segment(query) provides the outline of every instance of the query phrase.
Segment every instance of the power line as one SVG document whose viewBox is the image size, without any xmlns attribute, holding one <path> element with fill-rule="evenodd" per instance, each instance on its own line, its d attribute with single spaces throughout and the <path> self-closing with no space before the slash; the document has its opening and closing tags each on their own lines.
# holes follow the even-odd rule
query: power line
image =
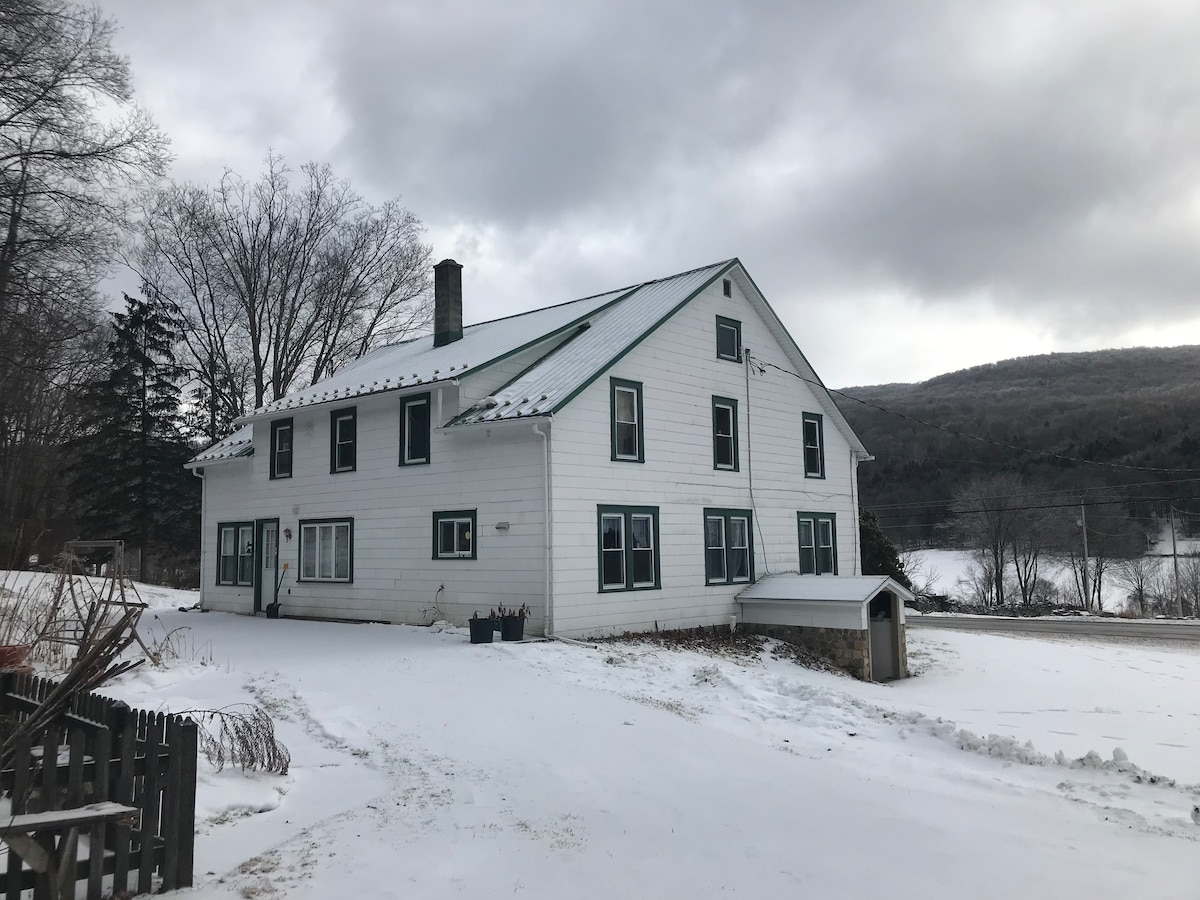
<svg viewBox="0 0 1200 900">
<path fill-rule="evenodd" d="M 1072 501 L 1063 503 L 1017 506 L 1007 506 L 1000 508 L 994 508 L 982 507 L 974 509 L 960 509 L 953 511 L 958 515 L 978 513 L 1013 512 L 1055 509 L 1073 509 L 1080 506 L 1080 501 Z M 1188 499 L 1195 499 L 1190 497 L 1127 497 L 1123 498 L 1105 500 L 1095 499 L 1087 501 L 1087 505 L 1094 506 L 1113 505 L 1144 501 L 1163 502 L 1171 502 Z M 899 514 L 888 516 L 876 516 L 881 520 L 893 518 L 902 518 Z"/>
<path fill-rule="evenodd" d="M 1103 485 L 1046 490 L 1035 490 L 1003 495 L 990 495 L 981 499 L 1011 499 L 1023 497 L 1046 497 L 1061 494 L 1081 495 L 1089 491 L 1111 491 L 1129 488 L 1200 482 L 1200 478 L 1188 478 L 1109 485 Z M 928 506 L 943 506 L 958 502 L 957 498 L 942 500 L 916 501 L 900 503 L 876 505 L 871 507 L 872 511 L 879 510 L 891 510 L 912 509 Z M 1176 499 L 1198 499 L 1194 497 L 1173 498 Z M 1164 502 L 1174 499 L 1163 497 Z"/>
<path fill-rule="evenodd" d="M 1084 458 L 1018 446 L 961 431 L 908 415 L 825 386 L 819 380 L 811 379 L 769 362 L 756 358 L 751 358 L 749 363 L 765 375 L 765 368 L 771 368 L 809 384 L 816 386 L 827 392 L 893 416 L 961 438 L 1010 450 L 1064 461 L 1114 469 L 1177 474 L 1200 472 L 1198 468 L 1172 468 L 1123 464 L 1097 461 Z"/>
</svg>

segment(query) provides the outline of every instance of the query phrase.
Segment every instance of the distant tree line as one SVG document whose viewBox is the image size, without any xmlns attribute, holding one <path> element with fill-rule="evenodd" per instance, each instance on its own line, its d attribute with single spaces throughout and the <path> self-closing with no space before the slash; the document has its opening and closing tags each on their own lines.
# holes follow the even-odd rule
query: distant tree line
<svg viewBox="0 0 1200 900">
<path fill-rule="evenodd" d="M 900 547 L 952 546 L 959 536 L 954 526 L 956 500 L 974 479 L 1011 476 L 1026 493 L 1051 493 L 1058 500 L 1104 496 L 1103 516 L 1123 515 L 1138 523 L 1164 514 L 1171 504 L 1187 513 L 1200 513 L 1200 433 L 1193 434 L 1192 423 L 1200 421 L 1200 347 L 1178 347 L 1054 354 L 1012 360 L 951 373 L 922 383 L 846 388 L 845 394 L 871 402 L 871 407 L 840 396 L 835 399 L 876 460 L 860 467 L 861 503 L 875 513 L 888 536 Z"/>
<path fill-rule="evenodd" d="M 326 166 L 310 163 L 294 174 L 279 155 L 268 154 L 264 172 L 251 182 L 228 170 L 213 188 L 167 181 L 168 139 L 133 99 L 128 61 L 111 47 L 116 24 L 97 9 L 62 0 L 25 0 L 0 6 L 0 567 L 24 566 L 32 553 L 49 562 L 68 540 L 126 540 L 139 554 L 143 578 L 194 571 L 198 554 L 199 484 L 182 465 L 199 447 L 226 435 L 237 417 L 327 374 L 366 351 L 429 324 L 430 248 L 421 242 L 422 224 L 396 200 L 370 205 Z M 141 297 L 125 296 L 123 308 L 110 312 L 101 285 L 120 260 L 140 275 Z"/>
</svg>

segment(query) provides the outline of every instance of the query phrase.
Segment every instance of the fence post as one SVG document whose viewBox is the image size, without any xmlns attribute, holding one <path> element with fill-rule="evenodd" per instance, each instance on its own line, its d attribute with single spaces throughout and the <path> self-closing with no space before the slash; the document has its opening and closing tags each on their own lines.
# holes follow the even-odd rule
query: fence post
<svg viewBox="0 0 1200 900">
<path fill-rule="evenodd" d="M 162 793 L 161 824 L 160 831 L 164 839 L 163 886 L 164 890 L 172 890 L 178 887 L 178 854 L 181 825 L 178 813 L 181 784 L 181 746 L 179 716 L 169 716 L 166 723 L 166 743 L 168 747 L 168 770 Z"/>
<path fill-rule="evenodd" d="M 107 725 L 97 733 L 94 746 L 93 799 L 98 802 L 110 800 L 111 788 L 109 780 L 112 748 L 111 741 L 111 730 Z M 91 900 L 101 897 L 105 851 L 110 843 L 106 840 L 108 828 L 105 823 L 99 822 L 91 829 L 89 837 L 89 861 L 87 897 Z"/>
<path fill-rule="evenodd" d="M 180 887 L 189 887 L 193 884 L 194 870 L 195 813 L 198 766 L 198 725 L 189 718 L 184 721 L 181 731 L 182 740 L 180 750 L 183 765 L 181 793 L 177 813 L 180 822 L 178 878 Z"/>
<path fill-rule="evenodd" d="M 14 815 L 23 814 L 26 810 L 27 795 L 30 787 L 31 739 L 27 733 L 17 734 L 12 762 L 13 768 L 13 784 L 11 800 L 11 810 Z M 6 900 L 20 900 L 22 892 L 22 880 L 23 866 L 20 857 L 10 850 L 8 854 L 6 885 Z"/>
<path fill-rule="evenodd" d="M 115 793 L 112 799 L 123 805 L 133 805 L 134 774 L 137 728 L 137 718 L 125 704 L 115 704 L 112 710 L 112 719 L 116 732 L 115 745 L 119 746 L 120 754 Z M 113 829 L 114 850 L 115 856 L 113 894 L 128 892 L 128 881 L 131 847 L 132 826 L 121 824 Z"/>
<path fill-rule="evenodd" d="M 159 749 L 163 739 L 164 715 L 160 713 L 147 715 L 144 749 L 144 769 L 139 837 L 141 843 L 140 850 L 138 885 L 138 893 L 150 893 L 153 888 L 152 876 L 155 869 L 155 838 L 158 832 L 160 805 L 160 762 Z"/>
</svg>

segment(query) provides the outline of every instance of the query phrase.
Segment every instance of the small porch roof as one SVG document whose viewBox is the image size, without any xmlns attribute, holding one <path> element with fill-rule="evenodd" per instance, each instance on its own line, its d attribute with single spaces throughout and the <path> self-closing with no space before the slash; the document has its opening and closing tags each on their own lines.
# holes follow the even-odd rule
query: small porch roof
<svg viewBox="0 0 1200 900">
<path fill-rule="evenodd" d="M 765 576 L 739 593 L 737 597 L 738 601 L 759 600 L 856 603 L 866 603 L 883 591 L 889 591 L 906 603 L 916 599 L 913 593 L 888 575 L 871 575 L 857 576 L 805 575 L 790 573 Z"/>
</svg>

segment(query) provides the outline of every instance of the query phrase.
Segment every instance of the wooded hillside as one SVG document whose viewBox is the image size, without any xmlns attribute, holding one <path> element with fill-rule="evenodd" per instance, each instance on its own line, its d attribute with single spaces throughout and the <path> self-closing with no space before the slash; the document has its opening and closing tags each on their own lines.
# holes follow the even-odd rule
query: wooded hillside
<svg viewBox="0 0 1200 900">
<path fill-rule="evenodd" d="M 1129 502 L 1108 507 L 1111 514 L 1145 517 L 1167 506 L 1150 498 L 1177 498 L 1178 509 L 1200 513 L 1200 346 L 1053 354 L 1015 359 L 954 372 L 918 384 L 894 384 L 845 388 L 840 392 L 893 412 L 887 412 L 835 395 L 835 399 L 876 460 L 860 467 L 861 505 L 876 512 L 887 533 L 902 546 L 943 542 L 951 501 L 973 475 L 1015 474 L 1065 499 L 1096 495 L 1091 489 L 1112 487 Z M 913 420 L 941 425 L 943 431 Z"/>
</svg>

